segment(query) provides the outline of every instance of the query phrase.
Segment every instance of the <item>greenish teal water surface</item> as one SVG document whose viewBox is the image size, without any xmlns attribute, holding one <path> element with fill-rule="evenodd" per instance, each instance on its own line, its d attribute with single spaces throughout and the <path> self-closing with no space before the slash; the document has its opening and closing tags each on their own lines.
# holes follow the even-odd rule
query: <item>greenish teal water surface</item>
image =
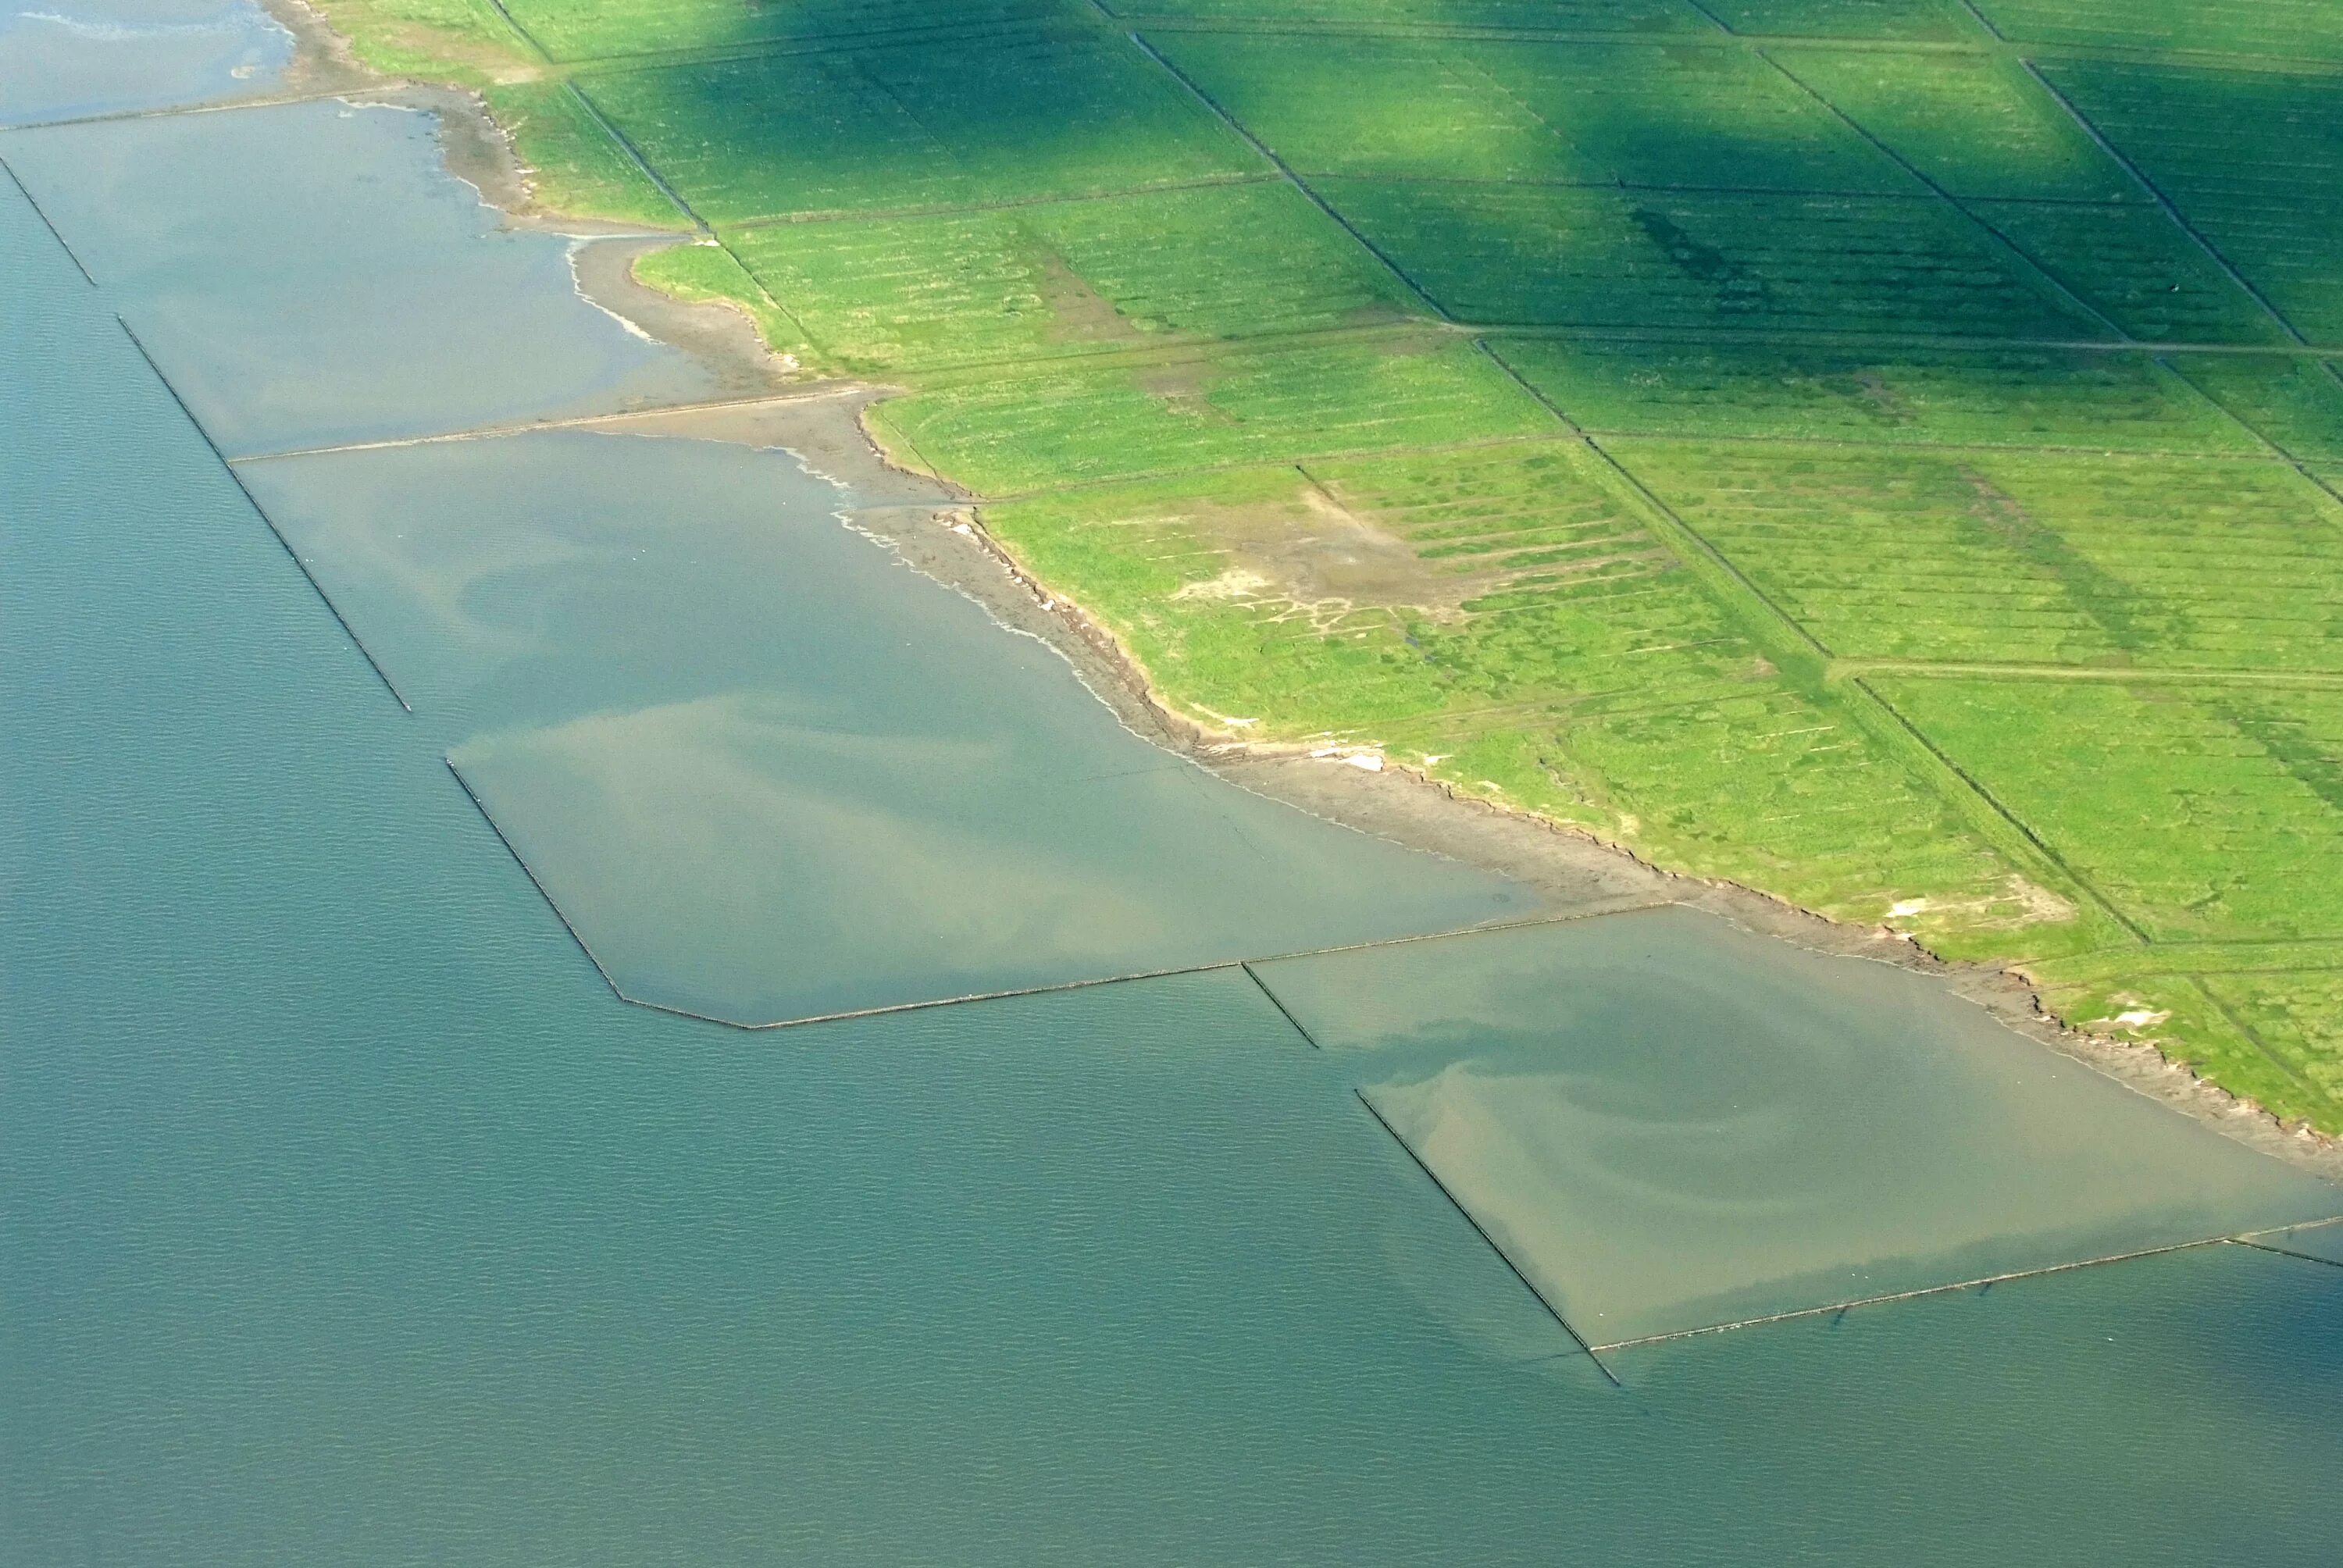
<svg viewBox="0 0 2343 1568">
<path fill-rule="evenodd" d="M 0 1559 L 36 1563 L 2328 1563 L 2343 1441 L 2343 1268 L 2232 1243 L 1608 1352 L 1598 1367 L 1509 1267 L 1664 1307 L 1933 1246 L 2016 1232 L 2043 1261 L 2134 1223 L 2229 1230 L 2298 1218 L 2296 1181 L 2117 1093 L 2016 1040 L 1970 1041 L 1899 975 L 1823 980 L 1806 960 L 1677 916 L 1594 938 L 1472 936 L 1262 970 L 1319 1049 L 1242 970 L 1226 970 L 759 1033 L 618 1001 L 445 765 L 450 745 L 676 695 L 611 696 L 542 557 L 519 550 L 521 591 L 447 600 L 488 622 L 476 644 L 425 638 L 409 609 L 464 573 L 398 588 L 337 557 L 418 705 L 405 714 L 113 319 L 144 299 L 90 288 L 13 188 L 0 192 Z M 1672 1249 L 1744 1250 L 1665 1290 L 1581 1277 L 1582 1229 L 1501 1257 L 1373 1116 L 1458 1067 L 1537 1091 L 1453 1099 L 1490 1128 L 1427 1161 L 1461 1187 L 1511 1146 L 1629 1275 Z M 477 446 L 503 496 L 558 497 L 543 454 L 636 452 L 725 492 L 759 454 L 695 443 L 539 437 Z M 464 496 L 445 467 L 347 471 L 344 510 L 312 494 L 317 537 L 385 538 L 382 495 Z M 1677 1167 L 1621 1129 L 1696 1152 L 1713 1123 L 1782 1234 L 1751 1241 L 1715 1217 L 1720 1172 Z M 818 515 L 777 508 L 779 539 L 820 562 L 829 538 L 869 551 L 868 614 L 929 586 Z M 567 537 L 516 502 L 514 538 L 575 546 L 587 604 L 637 537 L 606 516 Z M 2147 1150 L 2169 1202 L 2059 1207 Z M 419 519 L 424 563 L 465 541 L 453 502 Z M 1824 1141 L 1834 1093 L 1878 1120 Z M 971 618 L 950 646 L 1022 645 Z M 795 638 L 827 642 L 809 595 Z"/>
</svg>

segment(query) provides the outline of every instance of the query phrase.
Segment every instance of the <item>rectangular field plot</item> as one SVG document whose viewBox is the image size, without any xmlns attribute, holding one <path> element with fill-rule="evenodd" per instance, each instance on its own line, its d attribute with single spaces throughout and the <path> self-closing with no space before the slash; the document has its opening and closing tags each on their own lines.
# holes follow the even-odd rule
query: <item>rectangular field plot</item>
<svg viewBox="0 0 2343 1568">
<path fill-rule="evenodd" d="M 2215 356 L 2193 356 L 2177 360 L 2177 369 L 2202 391 L 2266 438 L 2289 453 L 2315 462 L 2343 462 L 2343 382 L 2332 365 L 2304 358 L 2285 359 Z"/>
<path fill-rule="evenodd" d="M 1840 657 L 2274 669 L 2343 670 L 2343 508 L 2284 464 L 1844 449 L 1631 441 L 1619 443 L 1621 460 L 1795 618 Z"/>
<path fill-rule="evenodd" d="M 2248 1033 L 2263 1052 L 2308 1095 L 2322 1100 L 2328 1117 L 2343 1108 L 2343 970 L 2235 973 L 2204 976 L 2199 982 Z M 2343 1225 L 2326 1229 L 2323 1255 L 2343 1263 Z M 2299 1241 L 2280 1243 L 2313 1251 Z"/>
<path fill-rule="evenodd" d="M 735 0 L 663 0 L 649 5 L 636 0 L 506 0 L 504 9 L 557 60 L 572 61 L 660 52 L 761 44 L 782 45 L 855 35 L 987 28 L 1065 16 L 1072 11 L 1067 0 L 775 0 L 752 5 Z"/>
<path fill-rule="evenodd" d="M 1765 887 L 1853 920 L 1877 920 L 1904 900 L 1929 900 L 1933 930 L 2058 918 L 2059 901 L 2019 882 L 1931 790 L 1829 699 L 1794 691 L 1715 598 L 1662 548 L 1600 464 L 1574 444 L 1333 460 L 1081 491 L 985 508 L 988 525 L 1020 558 L 1101 617 L 1175 702 L 1252 737 L 1368 743 L 1457 789 Z"/>
<path fill-rule="evenodd" d="M 1895 676 L 1870 681 L 1911 723 L 2155 940 L 2242 940 L 2331 936 L 2343 930 L 2333 891 L 2343 879 L 2343 692 L 2261 688 L 2191 689 L 2108 680 L 1974 680 Z"/>
<path fill-rule="evenodd" d="M 1381 1119 L 1579 1334 L 1596 1346 L 2187 1241 L 2343 1210 L 2343 1191 L 2234 1141 L 2016 1033 L 1920 978 L 1873 963 L 1806 954 L 1685 910 L 1660 910 L 1259 964 L 1262 983 L 1355 1080 Z"/>
<path fill-rule="evenodd" d="M 1983 31 L 1957 0 L 1703 0 L 1703 8 L 1733 31 L 1745 35 L 1895 40 L 1968 41 L 1984 37 Z"/>
<path fill-rule="evenodd" d="M 962 205 L 1097 193 L 1263 170 L 1259 159 L 1170 78 L 1121 40 L 1067 35 L 601 73 L 579 80 L 586 92 L 701 216 L 718 224 L 786 214 Z"/>
<path fill-rule="evenodd" d="M 1327 179 L 1319 188 L 1375 246 L 1458 318 L 1493 325 L 1687 326 L 2072 339 L 2107 337 L 1940 200 L 1668 193 Z"/>
<path fill-rule="evenodd" d="M 1522 337 L 1493 340 L 1500 356 L 1578 424 L 1597 432 L 1846 441 L 1935 443 L 2255 454 L 2259 444 L 2169 371 L 2142 356 L 2054 349 L 1867 353 L 1860 349 L 1685 345 L 1595 338 L 1571 341 Z"/>
<path fill-rule="evenodd" d="M 930 390 L 882 405 L 869 417 L 875 429 L 980 494 L 1005 495 L 1069 484 L 1225 465 L 1387 447 L 1536 437 L 1556 432 L 1554 417 L 1487 357 L 1461 342 L 1300 348 L 1135 367 L 1062 371 L 970 382 Z"/>
<path fill-rule="evenodd" d="M 1967 205 L 2057 280 L 2136 339 L 2168 343 L 2279 343 L 2291 341 L 2279 321 L 2159 207 L 2137 204 L 2079 206 L 1979 200 Z"/>
<path fill-rule="evenodd" d="M 770 292 L 788 302 L 830 356 L 848 369 L 886 369 L 1063 354 L 1180 337 L 1213 338 L 1395 319 L 1421 307 L 1378 260 L 1287 183 L 1219 185 L 1123 196 L 955 214 L 766 225 L 728 232 L 725 241 Z"/>
<path fill-rule="evenodd" d="M 1115 15 L 1368 25 L 1429 25 L 1509 29 L 1604 32 L 1706 32 L 1714 27 L 1683 0 L 1109 0 L 1105 7 Z"/>
<path fill-rule="evenodd" d="M 2308 338 L 2321 343 L 2343 342 L 2343 271 L 2334 264 L 2343 236 L 2343 85 L 2301 76 L 2084 61 L 2045 64 L 2043 71 L 2174 202 L 2189 222 Z"/>
<path fill-rule="evenodd" d="M 1979 8 L 2004 35 L 2018 43 L 2128 46 L 2160 49 L 2343 60 L 2343 14 L 2328 0 L 2252 0 L 2245 5 L 2227 0 L 1977 0 Z"/>
<path fill-rule="evenodd" d="M 1332 38 L 1164 33 L 1151 41 L 1208 95 L 1289 164 L 1304 174 L 1736 188 L 1909 191 L 1913 183 L 1807 95 L 1741 48 L 1468 42 L 1419 38 Z"/>
<path fill-rule="evenodd" d="M 1548 126 L 1567 149 L 1569 180 L 1688 187 L 1904 193 L 1912 189 L 1909 178 L 1821 105 L 1755 55 L 1740 48 L 1488 45 L 1459 45 L 1458 61 L 1478 70 Z"/>
<path fill-rule="evenodd" d="M 1955 196 L 2004 196 L 2090 201 L 2147 200 L 2136 181 L 2096 144 L 2062 105 L 2016 63 L 1996 56 L 1812 50 L 1783 52 L 1778 57 L 1785 68 Z"/>
</svg>

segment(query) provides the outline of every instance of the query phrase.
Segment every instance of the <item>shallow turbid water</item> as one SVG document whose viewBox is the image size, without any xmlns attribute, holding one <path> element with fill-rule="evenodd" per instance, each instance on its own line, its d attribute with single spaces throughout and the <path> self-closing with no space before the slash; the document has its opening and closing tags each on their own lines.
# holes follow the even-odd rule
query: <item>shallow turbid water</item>
<svg viewBox="0 0 2343 1568">
<path fill-rule="evenodd" d="M 1290 967 L 1282 991 L 1315 1008 L 1331 1048 L 1314 1050 L 1241 970 L 757 1033 L 628 1006 L 613 998 L 446 768 L 444 751 L 471 732 L 564 720 L 573 699 L 653 704 L 665 690 L 596 698 L 578 636 L 529 677 L 528 659 L 583 602 L 544 591 L 556 565 L 533 545 L 498 564 L 537 593 L 469 594 L 463 533 L 421 517 L 414 552 L 339 558 L 351 609 L 438 601 L 456 634 L 407 665 L 417 714 L 402 713 L 114 321 L 133 301 L 86 286 L 13 189 L 0 195 L 0 1560 L 37 1563 L 1439 1562 L 2320 1563 L 2333 1560 L 2331 1479 L 2343 1466 L 2343 1269 L 2232 1244 L 1614 1352 L 1606 1382 L 1356 1097 L 1432 1047 L 1342 1039 L 1333 1010 L 1396 1020 L 1461 1059 L 1525 1049 L 1504 1015 L 1463 1032 L 1434 987 L 1413 1002 L 1395 948 L 1313 1003 Z M 1888 1141 L 1944 1171 L 1943 1129 L 1985 1136 L 2005 1080 L 1885 1014 L 1847 1038 L 1843 1002 L 1775 977 L 1748 1030 L 1770 1104 L 1803 1070 L 1827 1101 L 1854 1046 L 1919 1059 L 1865 1077 L 1906 1131 L 1848 1145 L 1876 1180 L 1824 1182 L 1841 1220 L 1879 1190 L 1916 1213 Z M 1672 972 L 1695 1009 L 1718 1009 L 1716 955 L 1764 967 L 1744 939 L 1685 938 L 1628 985 L 1589 975 L 1574 1016 L 1597 1017 Z M 2062 1136 L 1995 1145 L 2060 1181 L 2072 1149 L 2106 1150 L 2092 1091 Z M 779 507 L 775 526 L 809 552 L 873 548 Z M 383 538 L 356 477 L 323 532 Z M 1041 656 L 1006 634 L 936 621 L 951 646 Z M 581 523 L 574 562 L 616 572 L 607 523 Z M 932 590 L 890 565 L 877 583 Z M 1715 1063 L 1702 1040 L 1657 1042 Z"/>
<path fill-rule="evenodd" d="M 2337 1212 L 2338 1192 L 2015 1033 L 1929 980 L 1886 966 L 1801 953 L 1688 910 L 1665 910 L 1260 965 L 1261 979 L 1316 1042 L 1343 1060 L 1364 1099 L 1573 1326 L 1598 1345 L 2155 1248 Z"/>
<path fill-rule="evenodd" d="M 763 1022 L 1177 968 L 1473 924 L 1532 911 L 1529 894 L 1498 879 L 1328 825 L 1221 782 L 1124 731 L 1043 644 L 1003 634 L 973 603 L 914 573 L 835 518 L 840 498 L 784 453 L 702 441 L 567 430 L 247 464 L 245 479 L 421 715 L 457 739 L 450 760 L 618 987 L 628 997 L 733 1021 Z"/>
<path fill-rule="evenodd" d="M 213 438 L 231 456 L 307 448 L 691 400 L 711 390 L 714 379 L 686 357 L 626 331 L 573 290 L 569 237 L 504 227 L 474 188 L 445 173 L 434 116 L 397 105 L 323 100 L 215 113 L 146 117 L 24 131 L 8 138 L 5 156 L 120 312 L 131 322 Z"/>
<path fill-rule="evenodd" d="M 2343 1221 L 2331 1221 L 2323 1224 L 2293 1228 L 2257 1240 L 2310 1258 L 2343 1265 Z"/>
<path fill-rule="evenodd" d="M 0 126 L 18 126 L 211 101 L 264 89 L 292 56 L 293 39 L 252 0 L 17 0 L 0 11 Z"/>
</svg>

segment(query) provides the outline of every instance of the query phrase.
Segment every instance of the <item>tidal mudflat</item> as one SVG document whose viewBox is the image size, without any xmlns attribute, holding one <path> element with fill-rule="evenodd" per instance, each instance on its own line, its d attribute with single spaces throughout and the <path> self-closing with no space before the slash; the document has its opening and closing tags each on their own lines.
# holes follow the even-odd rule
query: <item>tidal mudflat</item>
<svg viewBox="0 0 2343 1568">
<path fill-rule="evenodd" d="M 1775 1235 L 1683 1287 L 1654 1265 L 1661 1231 L 1720 1253 L 1715 1171 L 1637 1163 L 1633 1140 L 1602 1141 L 1584 1168 L 1613 1184 L 1608 1257 L 1660 1306 L 1976 1241 L 1976 1214 L 2000 1214 L 2022 1248 L 2137 1232 L 2078 1155 L 2162 1150 L 2172 1212 L 2237 1231 L 2298 1219 L 2294 1171 L 2227 1148 L 2018 1038 L 1983 1040 L 1806 972 L 1818 960 L 1677 918 L 1462 938 L 1273 966 L 1159 979 L 759 1032 L 616 1001 L 446 766 L 449 750 L 750 688 L 834 703 L 827 750 L 770 739 L 767 767 L 814 768 L 856 735 L 970 736 L 967 704 L 1013 698 L 1026 754 L 1003 777 L 1061 804 L 1093 730 L 1164 769 L 1061 667 L 833 520 L 842 498 L 755 446 L 570 430 L 236 466 L 305 559 L 297 568 L 114 317 L 129 316 L 173 381 L 201 378 L 200 336 L 167 339 L 163 296 L 116 284 L 33 154 L 20 166 L 98 279 L 92 286 L 15 191 L 0 186 L 0 267 L 10 281 L 0 433 L 0 723 L 38 743 L 0 748 L 0 1519 L 15 1553 L 37 1562 L 1283 1561 L 1551 1562 L 1560 1543 L 1603 1562 L 2325 1561 L 2343 1362 L 2343 1275 L 2326 1261 L 2232 1243 L 1608 1352 L 1599 1369 L 1369 1111 L 1463 1060 L 1609 1080 L 1614 1134 L 1656 1061 L 1711 1073 L 1686 1090 L 1772 1182 L 1759 1218 L 1863 1241 L 1836 1251 Z M 337 392 L 342 429 L 453 430 L 467 413 L 605 407 L 615 382 L 458 385 L 450 417 Z M 1181 888 L 1193 839 L 1132 839 L 1128 874 Z M 1421 913 L 1417 872 L 1367 867 L 1348 885 Z M 325 587 L 416 710 L 392 702 L 301 568 Z M 1442 950 L 1473 954 L 1473 994 L 1407 966 Z M 625 334 L 540 270 L 528 273 L 583 331 Z M 877 657 L 894 639 L 944 650 L 932 678 Z M 1953 1138 L 1993 1139 L 2003 1170 L 1962 1167 Z M 583 831 L 595 796 L 548 787 Z M 661 632 L 691 592 L 697 642 Z M 1522 980 L 1510 943 L 1554 943 Z M 283 374 L 336 384 L 296 353 Z"/>
</svg>

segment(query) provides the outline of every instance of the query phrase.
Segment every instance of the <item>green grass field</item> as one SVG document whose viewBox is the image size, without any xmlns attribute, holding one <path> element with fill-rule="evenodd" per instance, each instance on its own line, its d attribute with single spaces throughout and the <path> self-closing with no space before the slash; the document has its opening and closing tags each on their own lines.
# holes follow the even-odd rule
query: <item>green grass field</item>
<svg viewBox="0 0 2343 1568">
<path fill-rule="evenodd" d="M 1065 16 L 1075 9 L 1071 0 L 805 0 L 750 5 L 729 0 L 506 0 L 505 10 L 554 59 L 573 62 L 681 51 L 819 45 L 831 41 L 885 36 L 907 37 L 944 31 L 1007 28 Z"/>
<path fill-rule="evenodd" d="M 639 270 L 679 296 L 739 302 L 811 375 L 870 375 L 900 389 L 870 417 L 890 450 L 969 489 L 995 538 L 1123 642 L 1173 708 L 1258 742 L 1372 747 L 1453 787 L 1852 920 L 1893 925 L 1950 954 L 2027 966 L 2062 1017 L 2160 1046 L 2278 1113 L 2343 1133 L 2343 5 L 2310 0 L 325 0 L 371 61 L 482 86 L 551 207 L 699 232 Z"/>
<path fill-rule="evenodd" d="M 1872 333 L 2057 341 L 2112 336 L 2064 301 L 1971 221 L 1928 199 L 1675 191 L 1632 192 L 1516 184 L 1469 185 L 1323 179 L 1324 196 L 1379 252 L 1452 315 L 1470 323 L 1597 327 L 1703 327 L 1791 332 Z"/>
<path fill-rule="evenodd" d="M 808 329 L 843 368 L 887 373 L 1189 340 L 1214 340 L 1402 319 L 1416 308 L 1409 291 L 1319 209 L 1284 182 L 1270 179 L 1154 193 L 915 216 L 771 224 L 727 232 L 726 242 L 769 290 L 795 301 Z"/>
<path fill-rule="evenodd" d="M 1605 434 L 1650 435 L 1695 431 L 1710 437 L 1855 443 L 1865 447 L 1914 444 L 2256 455 L 2263 445 L 2176 371 L 2143 355 L 2051 348 L 1885 351 L 1767 344 L 1655 343 L 1630 338 L 1520 337 L 1497 340 L 1499 355 L 1584 428 Z"/>
</svg>

